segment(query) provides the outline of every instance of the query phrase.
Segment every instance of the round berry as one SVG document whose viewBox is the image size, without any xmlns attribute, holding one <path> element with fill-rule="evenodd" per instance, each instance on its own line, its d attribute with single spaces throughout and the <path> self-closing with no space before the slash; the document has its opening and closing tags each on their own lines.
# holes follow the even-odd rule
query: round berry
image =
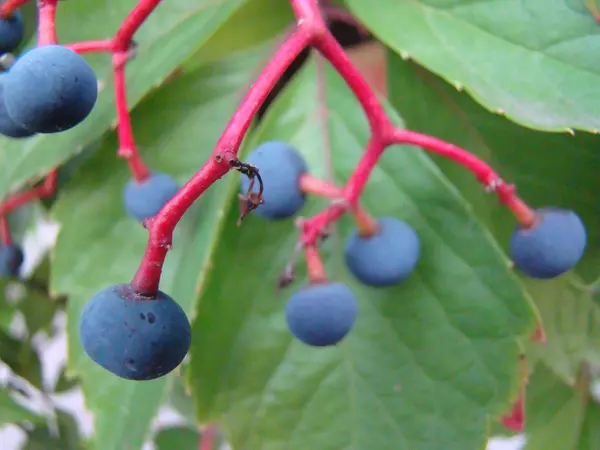
<svg viewBox="0 0 600 450">
<path fill-rule="evenodd" d="M 4 104 L 4 97 L 3 95 L 5 74 L 0 73 L 0 134 L 12 138 L 24 138 L 36 134 L 29 131 L 25 128 L 15 123 L 9 115 Z"/>
<path fill-rule="evenodd" d="M 286 320 L 291 333 L 298 339 L 306 344 L 319 347 L 335 345 L 341 341 L 351 330 L 356 320 L 357 312 L 357 303 L 351 290 L 345 285 L 341 283 L 328 283 L 326 284 L 312 284 L 295 292 L 287 303 L 286 310 Z"/>
<path fill-rule="evenodd" d="M 403 221 L 393 218 L 379 218 L 377 222 L 380 230 L 375 235 L 368 237 L 362 237 L 356 229 L 348 238 L 345 249 L 345 262 L 350 272 L 363 284 L 374 287 L 388 287 L 399 283 L 406 279 L 414 270 L 420 258 L 420 240 L 413 228 Z"/>
<path fill-rule="evenodd" d="M 23 38 L 24 30 L 22 19 L 19 11 L 14 11 L 10 17 L 6 18 L 0 18 L 0 54 L 12 52 L 19 45 Z"/>
<path fill-rule="evenodd" d="M 510 245 L 510 253 L 516 267 L 527 276 L 540 279 L 548 279 L 556 277 L 572 269 L 582 257 L 586 247 L 587 235 L 585 227 L 580 218 L 573 211 L 549 207 L 536 210 L 537 219 L 533 226 L 528 229 L 518 225 L 511 236 Z"/>
<path fill-rule="evenodd" d="M 139 221 L 155 216 L 168 201 L 178 192 L 180 188 L 176 181 L 170 176 L 164 173 L 154 172 L 146 179 L 139 182 L 132 177 L 125 186 L 123 197 L 126 212 L 132 217 Z"/>
<path fill-rule="evenodd" d="M 182 362 L 188 351 L 191 339 L 191 327 L 186 315 L 179 305 L 170 297 L 160 290 L 153 298 L 137 295 L 130 284 L 110 286 L 96 294 L 86 305 L 80 318 L 79 329 L 80 340 L 87 355 L 98 364 L 119 377 L 132 380 L 151 380 L 165 375 L 173 370 Z"/>
<path fill-rule="evenodd" d="M 9 244 L 0 246 L 0 277 L 14 277 L 18 276 L 21 267 L 24 260 L 24 255 L 21 247 L 15 244 Z"/>
<path fill-rule="evenodd" d="M 81 56 L 66 47 L 58 45 L 48 45 L 32 49 L 19 58 L 7 73 L 5 82 L 4 101 L 8 113 L 15 123 L 33 132 L 42 133 L 53 133 L 67 130 L 79 124 L 89 115 L 95 104 L 98 93 L 97 80 L 93 70 Z"/>
<path fill-rule="evenodd" d="M 258 146 L 247 158 L 247 162 L 257 167 L 264 184 L 264 190 L 263 194 L 264 202 L 254 212 L 265 219 L 283 219 L 291 217 L 301 209 L 305 202 L 305 196 L 299 188 L 299 177 L 308 170 L 305 160 L 295 148 L 283 142 L 269 141 Z M 248 190 L 250 181 L 247 177 L 242 177 L 241 190 L 242 194 L 246 194 Z M 258 192 L 260 186 L 256 181 L 252 192 Z"/>
</svg>

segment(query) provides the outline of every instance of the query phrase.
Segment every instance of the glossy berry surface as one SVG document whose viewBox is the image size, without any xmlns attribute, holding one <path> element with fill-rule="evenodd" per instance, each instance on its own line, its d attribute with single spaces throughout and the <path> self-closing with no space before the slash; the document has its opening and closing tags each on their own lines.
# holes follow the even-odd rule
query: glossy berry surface
<svg viewBox="0 0 600 450">
<path fill-rule="evenodd" d="M 10 18 L 0 19 L 0 55 L 6 53 L 13 52 L 23 39 L 24 29 L 21 15 L 19 11 L 15 11 Z"/>
<path fill-rule="evenodd" d="M 587 235 L 585 227 L 579 216 L 572 211 L 556 208 L 541 208 L 535 211 L 539 219 L 529 230 L 518 225 L 511 236 L 510 245 L 510 255 L 516 267 L 527 276 L 540 279 L 549 279 L 560 275 L 570 270 L 577 264 L 584 254 L 587 240 Z"/>
<path fill-rule="evenodd" d="M 172 177 L 164 173 L 154 172 L 146 180 L 139 182 L 131 178 L 125 186 L 123 197 L 126 212 L 132 217 L 139 221 L 155 216 L 161 209 L 178 191 L 180 187 Z"/>
<path fill-rule="evenodd" d="M 97 80 L 93 70 L 81 56 L 67 48 L 59 45 L 48 45 L 32 49 L 19 58 L 7 73 L 4 93 L 6 109 L 14 122 L 33 132 L 42 133 L 53 133 L 67 130 L 79 124 L 87 117 L 94 107 L 98 93 Z"/>
<path fill-rule="evenodd" d="M 36 134 L 29 131 L 25 128 L 16 124 L 9 115 L 4 104 L 4 84 L 5 74 L 0 74 L 0 134 L 12 138 L 24 138 Z"/>
<path fill-rule="evenodd" d="M 304 206 L 305 198 L 299 187 L 300 176 L 308 170 L 306 163 L 298 151 L 293 147 L 284 142 L 268 141 L 259 146 L 247 157 L 247 162 L 257 167 L 264 184 L 263 197 L 265 202 L 257 208 L 254 213 L 267 219 L 285 219 L 294 215 Z M 246 177 L 242 177 L 241 190 L 242 194 L 247 194 L 250 180 Z M 258 192 L 258 184 L 256 180 L 252 191 Z"/>
<path fill-rule="evenodd" d="M 345 285 L 341 283 L 328 283 L 326 284 L 313 284 L 299 290 L 293 294 L 286 306 L 286 320 L 291 333 L 298 339 L 306 344 L 317 347 L 330 346 L 337 344 L 350 332 L 356 320 L 357 312 L 357 303 L 351 290 Z"/>
<path fill-rule="evenodd" d="M 0 245 L 0 277 L 14 277 L 18 275 L 21 266 L 24 260 L 23 250 L 17 244 L 11 244 L 9 245 Z"/>
<path fill-rule="evenodd" d="M 344 256 L 346 264 L 350 272 L 363 284 L 374 287 L 385 287 L 397 284 L 406 279 L 414 270 L 419 260 L 421 250 L 419 237 L 412 227 L 403 221 L 393 218 L 381 218 L 377 220 L 380 228 L 378 233 L 368 238 L 359 236 L 358 230 L 354 230 L 347 240 Z"/>
<path fill-rule="evenodd" d="M 149 380 L 161 377 L 172 371 L 182 362 L 190 346 L 191 334 L 190 324 L 183 310 L 172 298 L 160 291 L 154 299 L 137 295 L 129 284 L 110 286 L 98 293 L 87 303 L 80 318 L 79 329 L 80 340 L 87 355 L 98 364 L 119 377 L 132 380 Z"/>
</svg>

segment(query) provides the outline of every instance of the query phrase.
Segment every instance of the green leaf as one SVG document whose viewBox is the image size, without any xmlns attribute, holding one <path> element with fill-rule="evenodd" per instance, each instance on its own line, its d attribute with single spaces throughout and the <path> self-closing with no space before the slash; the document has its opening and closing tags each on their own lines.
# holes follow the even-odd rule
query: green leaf
<svg viewBox="0 0 600 450">
<path fill-rule="evenodd" d="M 237 10 L 249 0 L 180 0 L 162 2 L 135 36 L 135 40 L 139 44 L 137 56 L 127 67 L 128 98 L 131 109 L 153 89 L 161 85 L 170 74 L 196 52 L 227 20 Z M 102 88 L 94 109 L 88 118 L 74 129 L 58 134 L 42 135 L 24 140 L 0 139 L 0 199 L 7 192 L 17 189 L 30 179 L 42 176 L 52 168 L 79 153 L 89 144 L 97 140 L 112 126 L 116 116 L 114 108 L 112 74 L 110 58 L 105 55 L 86 56 L 94 68 Z M 108 0 L 101 2 L 62 2 L 59 6 L 57 26 L 61 33 L 61 41 L 66 42 L 79 40 L 109 38 L 116 30 L 128 12 L 137 4 L 137 0 Z M 113 151 L 118 146 L 113 143 Z"/>
<path fill-rule="evenodd" d="M 23 378 L 39 389 L 42 389 L 43 380 L 41 363 L 38 354 L 29 341 L 22 341 L 12 336 L 4 330 L 0 330 L 0 360 L 6 364 L 13 372 L 14 374 Z"/>
<path fill-rule="evenodd" d="M 233 448 L 271 449 L 423 449 L 442 448 L 446 450 L 479 448 L 484 444 L 487 422 L 507 410 L 517 388 L 519 347 L 516 340 L 531 330 L 533 316 L 515 278 L 508 271 L 498 247 L 471 214 L 467 204 L 421 151 L 413 148 L 392 147 L 374 171 L 362 203 L 376 216 L 394 216 L 410 222 L 422 238 L 423 254 L 416 273 L 399 287 L 375 290 L 360 285 L 351 278 L 341 263 L 341 238 L 350 232 L 351 221 L 342 219 L 338 231 L 322 249 L 330 279 L 348 283 L 359 300 L 359 319 L 350 336 L 336 348 L 312 349 L 293 340 L 284 321 L 285 303 L 291 292 L 276 293 L 277 277 L 290 259 L 298 236 L 291 220 L 266 223 L 257 216 L 250 217 L 239 230 L 235 225 L 237 213 L 232 210 L 226 220 L 222 237 L 202 291 L 199 311 L 193 326 L 190 381 L 201 421 L 218 420 L 226 427 Z M 344 182 L 362 154 L 370 130 L 355 98 L 330 67 L 320 77 L 314 61 L 302 70 L 270 109 L 252 141 L 285 140 L 300 149 L 315 175 Z M 300 215 L 314 214 L 323 203 L 312 198 Z M 320 97 L 318 80 L 322 80 L 326 94 Z"/>
<path fill-rule="evenodd" d="M 600 365 L 600 306 L 594 301 L 588 288 L 574 275 L 568 275 L 551 281 L 525 280 L 527 290 L 533 297 L 540 312 L 547 341 L 545 345 L 529 343 L 527 347 L 527 355 L 534 359 L 542 361 L 569 384 L 575 384 L 581 365 L 586 362 L 595 365 Z"/>
<path fill-rule="evenodd" d="M 157 450 L 198 450 L 198 444 L 201 434 L 192 429 L 184 427 L 172 427 L 160 430 L 156 437 L 154 442 Z"/>
<path fill-rule="evenodd" d="M 19 423 L 17 422 L 27 421 L 35 423 L 44 421 L 44 417 L 34 413 L 13 399 L 10 389 L 0 388 L 0 424 Z"/>
<path fill-rule="evenodd" d="M 558 131 L 572 128 L 597 132 L 600 128 L 600 92 L 592 87 L 600 83 L 600 65 L 596 56 L 600 47 L 600 28 L 582 1 L 551 0 L 506 0 L 495 2 L 483 0 L 416 0 L 412 1 L 380 0 L 375 8 L 371 0 L 345 0 L 351 11 L 382 41 L 397 52 L 418 62 L 454 85 L 461 86 L 491 111 L 501 111 L 513 120 L 530 127 Z"/>
<path fill-rule="evenodd" d="M 78 337 L 78 318 L 84 306 L 91 296 L 108 285 L 130 281 L 141 260 L 147 241 L 147 233 L 142 226 L 126 216 L 122 203 L 122 189 L 129 176 L 127 165 L 114 157 L 115 137 L 111 136 L 97 155 L 83 166 L 63 191 L 53 211 L 55 219 L 62 225 L 53 257 L 51 281 L 53 291 L 68 294 L 68 332 L 69 366 L 72 372 L 80 376 L 87 406 L 95 415 L 95 447 L 104 450 L 117 450 L 140 447 L 145 439 L 150 423 L 166 393 L 171 376 L 148 382 L 135 382 L 119 379 L 91 361 L 83 352 Z M 257 61 L 263 54 L 263 49 L 255 49 L 247 54 L 235 54 L 229 59 L 185 73 L 146 100 L 133 114 L 136 137 L 145 159 L 153 169 L 171 174 L 182 184 L 207 160 L 223 128 L 241 98 L 241 91 Z M 212 242 L 219 230 L 224 212 L 223 197 L 233 190 L 234 177 L 221 181 L 208 191 L 177 227 L 173 250 L 169 253 L 160 288 L 175 298 L 188 314 L 192 314 L 198 284 L 208 263 Z M 77 210 L 77 220 L 72 219 Z"/>
<path fill-rule="evenodd" d="M 535 207 L 552 205 L 575 210 L 582 218 L 588 230 L 588 249 L 584 259 L 577 268 L 586 280 L 597 279 L 600 265 L 600 253 L 596 250 L 600 245 L 600 218 L 595 194 L 600 191 L 600 178 L 596 167 L 600 167 L 599 137 L 580 132 L 574 136 L 535 132 L 488 112 L 481 107 L 467 94 L 458 92 L 439 78 L 413 63 L 404 61 L 390 53 L 389 62 L 389 93 L 391 101 L 404 117 L 408 127 L 417 131 L 428 133 L 463 147 L 486 161 L 509 182 L 516 184 L 519 193 L 525 201 Z M 486 192 L 470 173 L 454 162 L 435 156 L 434 160 L 467 198 L 506 250 L 515 222 L 511 214 Z"/>
<path fill-rule="evenodd" d="M 63 367 L 56 382 L 54 389 L 54 393 L 60 393 L 68 391 L 75 387 L 79 385 L 79 379 L 76 377 L 69 377 L 66 372 L 67 367 Z"/>
<path fill-rule="evenodd" d="M 567 449 L 590 450 L 600 448 L 600 435 L 598 431 L 597 421 L 600 417 L 600 406 L 590 397 L 589 384 L 581 377 L 580 384 L 574 388 L 567 386 L 547 368 L 543 365 L 538 365 L 530 381 L 527 393 L 527 423 L 526 427 L 527 443 L 524 450 L 563 450 Z"/>
<path fill-rule="evenodd" d="M 24 316 L 25 321 L 30 338 L 32 337 L 39 331 L 44 331 L 51 335 L 52 329 L 52 324 L 55 313 L 59 310 L 59 303 L 54 300 L 46 293 L 38 289 L 34 289 L 28 288 L 24 285 L 27 290 L 23 299 L 18 303 L 18 307 Z"/>
<path fill-rule="evenodd" d="M 195 409 L 191 395 L 188 388 L 185 385 L 185 374 L 187 371 L 187 366 L 181 366 L 181 375 L 174 377 L 169 390 L 168 401 L 170 406 L 171 406 L 188 421 L 190 425 L 196 424 L 195 417 Z"/>
</svg>

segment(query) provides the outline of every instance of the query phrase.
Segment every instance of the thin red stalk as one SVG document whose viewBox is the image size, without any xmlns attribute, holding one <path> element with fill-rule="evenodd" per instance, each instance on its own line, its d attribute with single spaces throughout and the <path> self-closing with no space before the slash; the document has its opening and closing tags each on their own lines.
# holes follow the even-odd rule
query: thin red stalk
<svg viewBox="0 0 600 450">
<path fill-rule="evenodd" d="M 12 211 L 33 200 L 48 197 L 53 194 L 56 187 L 58 173 L 57 169 L 53 169 L 47 176 L 42 184 L 36 187 L 19 194 L 17 194 L 3 201 L 0 205 L 0 216 L 4 216 Z"/>
<path fill-rule="evenodd" d="M 198 450 L 214 450 L 215 438 L 216 433 L 216 429 L 214 425 L 208 425 L 202 432 L 199 443 Z"/>
<path fill-rule="evenodd" d="M 13 12 L 25 4 L 32 0 L 6 0 L 0 4 L 0 18 L 6 18 L 12 15 Z"/>
<path fill-rule="evenodd" d="M 78 42 L 67 44 L 64 46 L 70 49 L 79 54 L 95 52 L 111 52 L 112 50 L 113 44 L 112 40 L 99 40 L 95 41 L 88 41 Z"/>
<path fill-rule="evenodd" d="M 0 216 L 0 241 L 3 246 L 7 246 L 12 244 L 12 239 L 8 224 L 8 221 L 6 216 Z"/>
<path fill-rule="evenodd" d="M 124 20 L 122 23 L 113 40 L 115 50 L 124 52 L 128 50 L 130 46 L 132 38 L 135 33 L 141 26 L 156 7 L 157 7 L 161 0 L 140 0 L 134 8 Z"/>
<path fill-rule="evenodd" d="M 300 177 L 299 184 L 300 189 L 303 193 L 315 195 L 333 199 L 343 199 L 344 195 L 344 190 L 337 186 L 331 184 L 308 173 L 305 173 Z"/>
<path fill-rule="evenodd" d="M 55 19 L 56 15 L 56 8 L 58 0 L 38 0 L 37 2 L 39 18 L 38 27 L 38 46 L 57 44 L 58 40 L 57 36 Z"/>
<path fill-rule="evenodd" d="M 318 249 L 316 245 L 312 244 L 310 245 L 306 245 L 303 247 L 304 251 L 305 259 L 308 272 L 308 279 L 310 283 L 323 283 L 327 282 L 326 271 L 321 257 Z"/>
<path fill-rule="evenodd" d="M 205 164 L 162 209 L 153 219 L 147 221 L 146 225 L 149 230 L 149 238 L 145 253 L 138 269 L 132 281 L 132 285 L 137 292 L 144 295 L 153 295 L 158 291 L 162 268 L 167 253 L 171 245 L 173 230 L 183 215 L 201 194 L 231 169 L 229 161 L 236 157 L 240 145 L 254 117 L 277 82 L 294 60 L 309 43 L 311 36 L 302 29 L 297 29 L 281 47 L 252 86 L 221 136 L 211 157 Z"/>
<path fill-rule="evenodd" d="M 136 181 L 141 182 L 147 179 L 150 173 L 139 152 L 136 144 L 131 123 L 131 119 L 127 103 L 125 67 L 128 57 L 127 51 L 113 54 L 114 77 L 115 89 L 115 100 L 118 124 L 118 138 L 119 144 L 118 155 L 126 160 L 133 176 Z"/>
</svg>

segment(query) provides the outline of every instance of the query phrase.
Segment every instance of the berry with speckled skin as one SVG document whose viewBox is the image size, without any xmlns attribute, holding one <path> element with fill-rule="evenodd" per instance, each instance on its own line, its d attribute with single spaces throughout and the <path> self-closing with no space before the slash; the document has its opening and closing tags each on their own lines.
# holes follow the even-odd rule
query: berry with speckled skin
<svg viewBox="0 0 600 450">
<path fill-rule="evenodd" d="M 404 281 L 414 270 L 420 258 L 420 240 L 413 228 L 403 221 L 393 218 L 381 218 L 377 220 L 379 227 L 378 233 L 370 237 L 361 237 L 356 229 L 348 238 L 345 249 L 345 262 L 350 272 L 363 284 L 374 287 L 388 287 Z"/>
<path fill-rule="evenodd" d="M 0 73 L 0 134 L 12 138 L 21 138 L 30 137 L 36 133 L 31 132 L 25 128 L 16 124 L 9 115 L 4 104 L 3 97 L 5 73 Z"/>
<path fill-rule="evenodd" d="M 81 123 L 91 112 L 97 99 L 98 91 L 97 80 L 93 70 L 81 56 L 66 47 L 58 45 L 48 45 L 32 49 L 20 57 L 6 74 L 4 97 L 4 102 L 9 115 L 15 123 L 33 132 L 42 133 L 54 133 L 67 130 Z"/>
<path fill-rule="evenodd" d="M 21 247 L 15 244 L 8 245 L 0 245 L 0 277 L 14 277 L 18 276 L 22 264 L 24 260 L 24 255 Z"/>
<path fill-rule="evenodd" d="M 21 15 L 19 11 L 14 11 L 10 18 L 0 18 L 0 54 L 12 52 L 22 41 L 24 33 L 24 29 Z"/>
<path fill-rule="evenodd" d="M 353 292 L 343 283 L 326 283 L 324 284 L 312 284 L 299 290 L 293 294 L 286 306 L 286 320 L 291 333 L 298 339 L 308 345 L 318 347 L 331 346 L 340 342 L 351 330 L 356 320 L 357 312 L 357 304 Z"/>
<path fill-rule="evenodd" d="M 129 284 L 110 286 L 96 294 L 86 305 L 80 318 L 79 329 L 80 340 L 87 355 L 98 364 L 119 377 L 131 380 L 149 380 L 161 377 L 172 371 L 182 362 L 188 351 L 191 339 L 191 327 L 186 315 L 179 305 L 170 297 L 161 291 L 151 298 L 138 295 Z"/>
<path fill-rule="evenodd" d="M 284 142 L 270 141 L 259 145 L 247 158 L 247 162 L 257 167 L 264 184 L 264 190 L 263 194 L 264 202 L 253 213 L 267 219 L 285 219 L 293 216 L 302 208 L 305 202 L 305 196 L 299 188 L 299 177 L 308 170 L 305 160 L 295 148 Z M 246 194 L 249 187 L 250 179 L 243 177 L 241 183 L 241 194 Z M 252 191 L 258 192 L 259 185 L 256 181 Z"/>
<path fill-rule="evenodd" d="M 518 225 L 511 236 L 510 245 L 510 254 L 515 265 L 521 272 L 530 277 L 541 279 L 548 279 L 556 277 L 572 269 L 582 257 L 585 251 L 587 239 L 587 233 L 584 225 L 579 216 L 572 211 L 558 208 L 547 207 L 536 210 L 537 221 L 530 229 Z"/>
<path fill-rule="evenodd" d="M 125 187 L 123 196 L 125 209 L 129 215 L 139 221 L 155 216 L 168 201 L 178 192 L 180 188 L 176 181 L 170 176 L 166 174 L 157 172 L 153 172 L 146 180 L 139 182 L 132 178 L 128 182 Z"/>
</svg>

